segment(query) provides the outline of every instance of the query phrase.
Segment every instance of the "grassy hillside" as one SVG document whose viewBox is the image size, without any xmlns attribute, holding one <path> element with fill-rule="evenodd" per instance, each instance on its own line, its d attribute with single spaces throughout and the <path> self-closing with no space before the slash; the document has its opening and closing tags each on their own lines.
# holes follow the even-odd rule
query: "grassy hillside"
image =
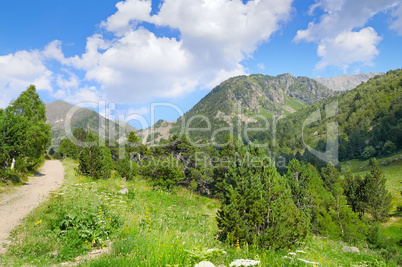
<svg viewBox="0 0 402 267">
<path fill-rule="evenodd" d="M 397 266 L 396 262 L 384 259 L 379 252 L 368 249 L 363 243 L 360 247 L 361 255 L 342 252 L 342 247 L 346 244 L 322 238 L 311 236 L 307 242 L 289 250 L 274 251 L 257 249 L 240 244 L 236 246 L 228 246 L 216 240 L 217 226 L 216 228 L 215 214 L 220 205 L 217 201 L 202 197 L 182 188 L 177 188 L 172 193 L 153 189 L 141 178 L 129 182 L 116 178 L 105 180 L 94 180 L 76 175 L 74 171 L 76 163 L 70 160 L 65 160 L 66 172 L 66 181 L 63 188 L 54 193 L 52 198 L 33 211 L 16 230 L 13 235 L 13 241 L 6 255 L 0 257 L 0 265 L 27 265 L 44 266 L 68 261 L 73 262 L 76 257 L 87 253 L 96 247 L 111 246 L 111 252 L 93 260 L 80 262 L 82 266 L 194 266 L 194 263 L 206 259 L 211 261 L 216 265 L 223 264 L 227 266 L 235 259 L 244 258 L 261 260 L 261 266 L 307 266 L 301 259 L 318 263 L 322 266 L 364 266 L 370 262 L 371 266 Z M 128 188 L 128 194 L 124 195 L 117 192 L 123 188 Z M 206 251 L 213 248 L 216 252 Z"/>
</svg>

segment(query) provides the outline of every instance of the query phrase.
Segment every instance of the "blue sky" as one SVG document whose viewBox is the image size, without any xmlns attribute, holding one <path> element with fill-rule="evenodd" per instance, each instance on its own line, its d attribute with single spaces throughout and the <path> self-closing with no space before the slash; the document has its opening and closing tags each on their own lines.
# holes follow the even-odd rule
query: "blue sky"
<svg viewBox="0 0 402 267">
<path fill-rule="evenodd" d="M 288 72 L 296 76 L 328 77 L 365 72 L 385 72 L 391 69 L 401 68 L 402 56 L 402 0 L 315 0 L 311 1 L 291 0 L 257 0 L 253 1 L 227 0 L 167 0 L 163 1 L 133 0 L 118 1 L 110 0 L 55 0 L 0 1 L 0 109 L 4 107 L 31 83 L 35 84 L 45 103 L 60 99 L 73 104 L 105 100 L 111 110 L 107 110 L 108 114 L 121 114 L 127 118 L 145 117 L 149 124 L 152 111 L 150 103 L 161 102 L 173 103 L 185 113 L 214 87 L 231 76 L 256 73 L 276 75 Z M 175 120 L 180 113 L 171 108 L 156 108 L 156 119 Z M 140 127 L 133 119 L 132 124 Z"/>
</svg>

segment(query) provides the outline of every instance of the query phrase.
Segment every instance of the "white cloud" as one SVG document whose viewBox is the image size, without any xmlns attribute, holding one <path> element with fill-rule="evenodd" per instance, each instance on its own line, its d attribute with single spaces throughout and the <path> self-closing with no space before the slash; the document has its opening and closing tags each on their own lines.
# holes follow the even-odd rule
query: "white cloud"
<svg viewBox="0 0 402 267">
<path fill-rule="evenodd" d="M 261 70 L 264 70 L 265 69 L 265 65 L 263 63 L 259 63 L 258 65 L 257 63 L 257 67 Z"/>
<path fill-rule="evenodd" d="M 92 86 L 85 86 L 87 87 L 71 89 L 69 88 L 61 89 L 55 92 L 53 95 L 56 99 L 62 99 L 72 104 L 76 105 L 83 102 L 89 102 L 98 103 L 100 99 L 105 99 L 105 95 L 102 94 L 96 87 Z"/>
<path fill-rule="evenodd" d="M 54 40 L 46 46 L 43 52 L 43 55 L 48 59 L 53 59 L 57 60 L 62 63 L 66 63 L 66 60 L 63 53 L 61 49 L 62 42 L 58 40 Z"/>
<path fill-rule="evenodd" d="M 351 32 L 349 31 L 341 33 L 333 39 L 324 39 L 318 47 L 317 54 L 321 57 L 321 61 L 316 65 L 317 69 L 323 69 L 329 65 L 341 67 L 346 71 L 349 65 L 356 62 L 366 64 L 370 64 L 371 62 L 379 53 L 376 47 L 382 38 L 377 35 L 373 28 L 368 27 L 356 32 Z"/>
<path fill-rule="evenodd" d="M 395 31 L 400 35 L 402 35 L 402 4 L 400 4 L 392 13 L 392 14 L 395 19 L 390 26 L 390 30 L 391 29 Z"/>
<path fill-rule="evenodd" d="M 66 88 L 78 88 L 80 85 L 80 80 L 77 75 L 67 70 L 65 70 L 63 71 L 67 74 L 65 75 L 59 74 L 58 73 L 56 82 L 59 88 L 65 89 Z M 67 78 L 65 77 L 68 76 Z"/>
<path fill-rule="evenodd" d="M 292 9 L 292 0 L 277 1 L 271 0 L 249 1 L 246 5 L 239 0 L 196 0 L 192 1 L 178 0 L 167 0 L 163 2 L 158 13 L 151 16 L 151 0 L 127 0 L 116 5 L 118 11 L 100 25 L 115 34 L 112 40 L 98 34 L 88 38 L 86 52 L 83 56 L 64 59 L 60 57 L 57 49 L 49 50 L 62 61 L 86 71 L 86 78 L 98 82 L 110 101 L 125 103 L 141 102 L 154 97 L 176 97 L 185 95 L 198 87 L 211 88 L 230 75 L 244 74 L 245 70 L 240 62 L 252 54 L 260 43 L 267 41 L 273 32 L 277 31 L 282 23 L 287 20 Z M 141 27 L 142 22 L 154 24 L 157 28 L 163 27 L 178 30 L 179 34 L 176 38 L 163 37 Z"/>
<path fill-rule="evenodd" d="M 357 0 L 353 1 L 341 0 L 319 0 L 309 8 L 311 16 L 317 9 L 321 9 L 324 13 L 320 18 L 318 22 L 314 21 L 310 22 L 307 29 L 298 31 L 294 39 L 295 42 L 303 41 L 308 42 L 313 42 L 318 45 L 317 54 L 321 57 L 321 61 L 316 66 L 319 70 L 331 65 L 338 66 L 344 69 L 355 63 L 371 64 L 372 61 L 378 54 L 377 46 L 381 39 L 377 34 L 374 29 L 370 27 L 364 28 L 368 21 L 376 14 L 389 10 L 402 2 L 401 0 Z"/>
<path fill-rule="evenodd" d="M 0 56 L 0 93 L 1 95 L 0 108 L 6 107 L 12 99 L 14 99 L 31 84 L 34 84 L 38 90 L 43 90 L 52 91 L 51 82 L 53 78 L 53 74 L 43 63 L 44 58 L 41 51 L 35 50 L 30 52 L 23 50 L 15 53 L 2 56 Z"/>
<path fill-rule="evenodd" d="M 105 27 L 108 31 L 115 32 L 119 35 L 121 35 L 126 31 L 130 30 L 131 26 L 135 26 L 136 24 L 133 18 L 136 20 L 145 21 L 149 20 L 151 11 L 152 10 L 151 5 L 151 1 L 135 0 L 133 1 L 119 2 L 116 4 L 117 12 L 111 16 L 105 21 L 101 23 L 101 26 Z"/>
</svg>

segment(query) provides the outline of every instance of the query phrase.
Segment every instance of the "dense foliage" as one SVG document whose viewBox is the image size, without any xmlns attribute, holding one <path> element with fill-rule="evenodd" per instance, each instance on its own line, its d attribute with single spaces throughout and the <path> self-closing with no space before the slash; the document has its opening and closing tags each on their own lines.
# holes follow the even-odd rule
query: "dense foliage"
<svg viewBox="0 0 402 267">
<path fill-rule="evenodd" d="M 339 127 L 339 160 L 343 161 L 358 158 L 371 158 L 377 156 L 386 156 L 402 149 L 402 70 L 393 70 L 382 76 L 377 76 L 362 84 L 355 89 L 306 107 L 301 110 L 286 117 L 278 122 L 277 131 L 278 142 L 281 152 L 292 152 L 304 149 L 304 142 L 320 150 L 325 151 L 326 126 L 328 122 L 336 121 Z M 322 120 L 309 125 L 301 132 L 306 118 L 316 110 L 320 111 Z M 338 102 L 337 115 L 326 118 L 325 109 L 326 105 L 335 101 Z M 267 140 L 268 136 L 263 133 L 258 138 L 262 140 Z"/>
<path fill-rule="evenodd" d="M 46 124 L 46 115 L 45 106 L 37 93 L 34 85 L 32 85 L 23 91 L 17 99 L 11 102 L 9 106 L 4 110 L 0 110 L 0 176 L 3 180 L 7 180 L 10 176 L 10 172 L 13 168 L 15 163 L 15 171 L 22 173 L 29 173 L 35 171 L 41 162 L 44 154 L 50 142 L 50 126 Z"/>
<path fill-rule="evenodd" d="M 257 149 L 251 147 L 247 147 L 237 142 L 233 150 L 236 160 L 229 165 L 223 183 L 223 195 L 222 206 L 218 213 L 218 226 L 220 229 L 219 235 L 222 241 L 226 241 L 230 244 L 243 243 L 264 248 L 279 248 L 290 247 L 302 241 L 307 234 L 308 226 L 301 213 L 294 204 L 291 197 L 291 192 L 286 182 L 277 172 L 272 162 Z M 252 157 L 251 162 L 243 162 L 248 157 Z"/>
</svg>

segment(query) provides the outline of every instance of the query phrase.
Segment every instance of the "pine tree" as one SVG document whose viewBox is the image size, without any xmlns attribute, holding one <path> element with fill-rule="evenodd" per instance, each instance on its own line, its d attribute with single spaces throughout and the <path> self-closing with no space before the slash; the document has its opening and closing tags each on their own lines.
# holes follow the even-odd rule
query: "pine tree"
<svg viewBox="0 0 402 267">
<path fill-rule="evenodd" d="M 328 194 L 323 185 L 323 183 L 319 174 L 315 167 L 310 164 L 306 165 L 301 165 L 298 160 L 294 159 L 289 164 L 287 174 L 284 176 L 291 190 L 291 196 L 297 208 L 302 211 L 305 217 L 310 223 L 311 230 L 315 233 L 319 233 L 319 225 L 318 218 L 323 216 L 326 212 L 323 203 Z"/>
<path fill-rule="evenodd" d="M 370 162 L 371 168 L 371 172 L 365 176 L 364 186 L 365 204 L 365 208 L 367 212 L 371 214 L 376 221 L 384 221 L 387 217 L 390 210 L 392 206 L 392 199 L 390 194 L 386 188 L 386 179 L 384 175 L 381 170 L 379 164 L 374 157 Z"/>
<path fill-rule="evenodd" d="M 289 247 L 304 239 L 308 229 L 307 224 L 300 211 L 298 211 L 291 198 L 290 191 L 285 181 L 276 171 L 274 164 L 257 149 L 241 146 L 235 146 L 234 149 L 238 152 L 236 162 L 228 168 L 224 181 L 222 206 L 217 215 L 220 239 L 232 244 L 239 240 L 241 244 L 244 243 L 264 248 L 280 248 Z"/>
<path fill-rule="evenodd" d="M 325 200 L 327 209 L 326 213 L 331 217 L 332 223 L 329 229 L 329 218 L 326 218 L 327 221 L 320 221 L 325 224 L 320 224 L 320 228 L 324 230 L 332 239 L 341 239 L 347 242 L 351 243 L 364 240 L 367 229 L 364 223 L 359 218 L 358 214 L 353 211 L 352 208 L 347 205 L 347 200 L 341 183 L 340 174 L 332 164 L 328 164 L 326 168 L 321 170 L 321 174 L 327 189 L 329 193 L 329 197 Z"/>
<path fill-rule="evenodd" d="M 344 190 L 344 195 L 346 196 L 348 204 L 350 205 L 353 211 L 359 213 L 360 217 L 364 214 L 364 198 L 363 189 L 364 183 L 363 185 L 363 180 L 360 175 L 353 176 L 349 168 L 346 173 L 343 181 L 342 186 Z"/>
<path fill-rule="evenodd" d="M 86 141 L 87 143 L 91 143 L 95 141 L 98 145 L 91 146 L 87 146 L 82 149 L 79 155 L 79 164 L 78 168 L 80 172 L 84 175 L 92 177 L 96 179 L 105 179 L 110 178 L 111 174 L 111 170 L 114 168 L 113 163 L 111 156 L 110 150 L 106 147 L 99 144 L 100 142 L 98 137 L 90 133 L 88 133 Z"/>
<path fill-rule="evenodd" d="M 134 177 L 138 172 L 138 167 L 137 163 L 130 160 L 129 155 L 127 155 L 122 159 L 118 159 L 116 163 L 116 170 L 119 175 L 127 180 L 132 180 Z"/>
</svg>

